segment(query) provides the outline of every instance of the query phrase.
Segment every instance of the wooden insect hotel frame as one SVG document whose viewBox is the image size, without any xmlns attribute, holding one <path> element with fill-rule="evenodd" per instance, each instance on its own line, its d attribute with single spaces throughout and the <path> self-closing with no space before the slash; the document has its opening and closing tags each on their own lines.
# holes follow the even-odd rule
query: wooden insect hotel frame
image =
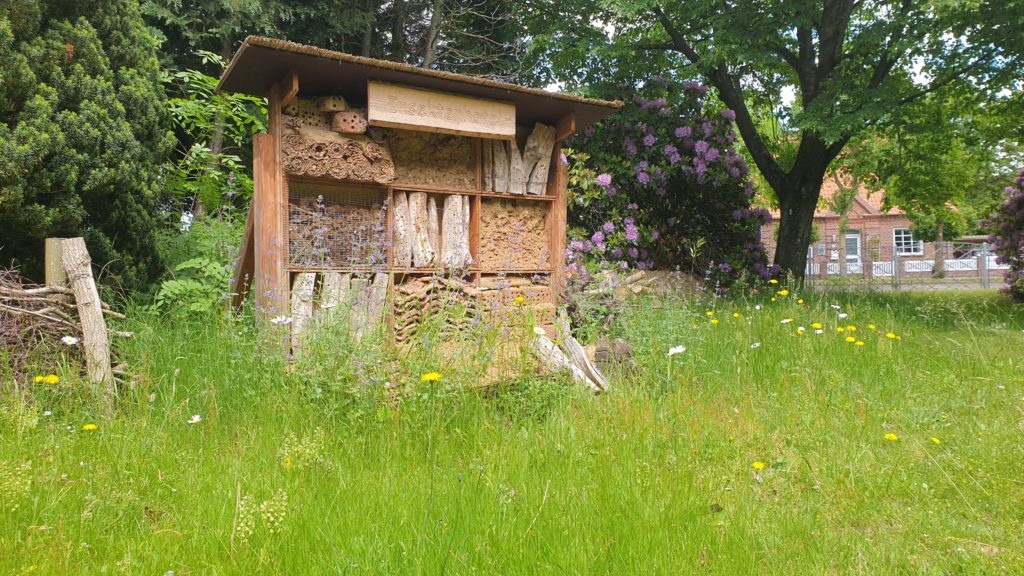
<svg viewBox="0 0 1024 576">
<path fill-rule="evenodd" d="M 314 312 L 332 315 L 344 309 L 357 336 L 385 323 L 399 342 L 408 339 L 421 315 L 429 309 L 432 290 L 455 291 L 476 311 L 496 310 L 505 301 L 532 308 L 539 324 L 551 324 L 565 280 L 567 173 L 560 159 L 560 142 L 619 108 L 622 103 L 594 100 L 345 54 L 273 39 L 249 37 L 237 52 L 220 80 L 219 90 L 267 97 L 268 130 L 254 137 L 254 195 L 234 280 L 235 304 L 240 305 L 252 285 L 262 316 L 291 323 L 296 335 Z"/>
</svg>

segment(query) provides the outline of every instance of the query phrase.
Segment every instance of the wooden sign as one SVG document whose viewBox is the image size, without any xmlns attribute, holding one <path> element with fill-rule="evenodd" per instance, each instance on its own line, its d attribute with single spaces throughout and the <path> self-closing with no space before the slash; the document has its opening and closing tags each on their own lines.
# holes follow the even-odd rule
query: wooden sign
<svg viewBox="0 0 1024 576">
<path fill-rule="evenodd" d="M 508 102 L 482 99 L 371 81 L 368 85 L 368 119 L 370 125 L 487 138 L 510 140 L 515 138 L 515 104 Z"/>
</svg>

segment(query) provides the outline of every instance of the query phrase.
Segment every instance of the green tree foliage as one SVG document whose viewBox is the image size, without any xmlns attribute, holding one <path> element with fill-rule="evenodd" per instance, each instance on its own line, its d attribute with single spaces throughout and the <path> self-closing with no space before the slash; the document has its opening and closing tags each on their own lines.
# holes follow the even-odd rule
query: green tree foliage
<svg viewBox="0 0 1024 576">
<path fill-rule="evenodd" d="M 139 14 L 137 2 L 129 0 L 44 1 L 0 0 L 0 243 L 5 261 L 12 260 L 30 277 L 40 277 L 44 237 L 84 235 L 94 262 L 102 268 L 101 277 L 128 287 L 141 287 L 161 270 L 154 242 L 156 185 L 159 167 L 170 149 L 165 96 L 161 86 L 154 43 Z"/>
<path fill-rule="evenodd" d="M 704 78 L 728 107 L 736 111 L 736 124 L 752 159 L 778 199 L 781 216 L 776 262 L 793 273 L 802 276 L 814 212 L 828 167 L 852 138 L 869 127 L 893 123 L 905 107 L 943 87 L 966 83 L 993 94 L 1020 71 L 1019 53 L 1009 48 L 1013 34 L 987 32 L 1005 15 L 1019 31 L 1022 0 L 950 0 L 940 3 L 918 0 L 860 2 L 853 0 L 797 0 L 781 3 L 762 0 L 667 2 L 656 0 L 579 0 L 574 2 L 529 0 L 542 16 L 530 20 L 539 52 L 534 58 L 551 69 L 553 76 L 575 87 L 607 77 L 634 82 L 653 75 L 697 74 Z M 762 130 L 759 115 L 768 106 L 792 131 L 795 154 L 779 156 Z M 791 104 L 778 98 L 786 88 L 796 94 Z"/>
</svg>

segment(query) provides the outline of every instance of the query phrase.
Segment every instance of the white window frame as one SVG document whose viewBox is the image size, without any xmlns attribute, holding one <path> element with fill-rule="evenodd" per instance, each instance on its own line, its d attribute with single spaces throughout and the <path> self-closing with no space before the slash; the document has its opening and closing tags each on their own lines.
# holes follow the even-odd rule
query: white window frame
<svg viewBox="0 0 1024 576">
<path fill-rule="evenodd" d="M 856 254 L 851 255 L 848 249 L 846 251 L 846 261 L 849 263 L 858 263 L 861 261 L 862 247 L 861 231 L 847 231 L 844 236 L 844 242 L 851 239 L 856 239 Z"/>
<path fill-rule="evenodd" d="M 919 256 L 924 254 L 923 241 L 915 240 L 911 231 L 909 228 L 893 228 L 893 244 L 894 252 L 899 255 L 914 256 Z M 910 250 L 905 249 L 908 245 L 914 248 Z"/>
</svg>

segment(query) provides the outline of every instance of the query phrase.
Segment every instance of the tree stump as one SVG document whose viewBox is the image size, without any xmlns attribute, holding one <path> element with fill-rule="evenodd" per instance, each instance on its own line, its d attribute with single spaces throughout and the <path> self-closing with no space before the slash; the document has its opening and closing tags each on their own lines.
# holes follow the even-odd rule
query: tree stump
<svg viewBox="0 0 1024 576">
<path fill-rule="evenodd" d="M 91 259 L 82 237 L 61 240 L 61 262 L 75 297 L 76 305 L 83 334 L 82 342 L 85 353 L 87 376 L 90 381 L 103 386 L 101 395 L 104 410 L 109 414 L 113 413 L 116 390 L 110 359 L 110 346 L 101 303 L 91 269 Z"/>
</svg>

